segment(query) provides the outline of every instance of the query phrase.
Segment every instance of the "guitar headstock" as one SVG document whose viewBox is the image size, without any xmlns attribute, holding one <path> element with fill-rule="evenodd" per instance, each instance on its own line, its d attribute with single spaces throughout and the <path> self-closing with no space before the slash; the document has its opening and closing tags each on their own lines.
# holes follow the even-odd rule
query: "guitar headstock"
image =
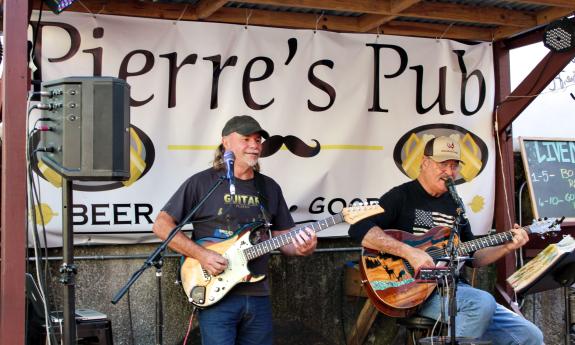
<svg viewBox="0 0 575 345">
<path fill-rule="evenodd" d="M 527 227 L 527 231 L 532 234 L 544 234 L 550 232 L 554 232 L 561 231 L 560 225 L 566 217 L 560 218 L 549 218 L 541 219 L 537 221 L 534 221 L 531 225 Z"/>
<path fill-rule="evenodd" d="M 384 210 L 381 206 L 377 205 L 365 205 L 359 204 L 361 205 L 354 205 L 343 209 L 342 214 L 345 221 L 350 224 L 354 224 L 359 221 L 374 215 L 379 214 L 384 212 Z"/>
</svg>

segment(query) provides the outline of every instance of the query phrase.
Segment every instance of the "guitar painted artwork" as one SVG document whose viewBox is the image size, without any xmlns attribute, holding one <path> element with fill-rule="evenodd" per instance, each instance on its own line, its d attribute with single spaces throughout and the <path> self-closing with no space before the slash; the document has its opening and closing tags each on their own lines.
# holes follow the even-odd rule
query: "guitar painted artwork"
<svg viewBox="0 0 575 345">
<path fill-rule="evenodd" d="M 428 298 L 434 290 L 437 284 L 436 282 L 420 282 L 415 279 L 415 273 L 411 265 L 403 258 L 368 248 L 363 248 L 359 265 L 364 287 L 368 296 L 378 310 L 389 316 L 396 317 L 405 317 L 415 312 L 420 304 Z M 385 230 L 386 234 L 409 245 L 426 251 L 437 264 L 437 259 L 449 256 L 446 249 L 451 229 L 447 227 L 438 226 L 431 229 L 422 235 L 415 235 L 401 230 Z M 469 253 L 483 248 L 499 245 L 512 240 L 513 236 L 511 230 L 493 235 L 479 238 L 471 241 L 459 243 L 459 238 L 455 235 L 455 243 L 458 244 L 458 256 L 465 256 Z M 560 223 L 564 220 L 549 219 L 537 222 L 523 228 L 529 233 L 536 233 L 541 234 L 551 231 L 560 231 Z"/>
<path fill-rule="evenodd" d="M 243 282 L 256 282 L 264 279 L 265 275 L 252 275 L 248 268 L 247 262 L 284 246 L 290 244 L 297 233 L 306 227 L 301 227 L 257 244 L 251 244 L 249 237 L 251 232 L 264 225 L 260 222 L 255 222 L 242 227 L 236 231 L 234 235 L 223 241 L 210 240 L 196 241 L 201 245 L 222 255 L 228 262 L 227 268 L 220 274 L 213 276 L 203 269 L 197 260 L 187 257 L 182 265 L 181 273 L 183 288 L 191 303 L 199 307 L 208 307 L 218 302 L 236 285 Z M 317 222 L 305 225 L 317 232 L 344 221 L 352 225 L 362 219 L 384 212 L 380 205 L 366 205 L 364 206 L 355 206 L 344 208 L 342 212 Z"/>
</svg>

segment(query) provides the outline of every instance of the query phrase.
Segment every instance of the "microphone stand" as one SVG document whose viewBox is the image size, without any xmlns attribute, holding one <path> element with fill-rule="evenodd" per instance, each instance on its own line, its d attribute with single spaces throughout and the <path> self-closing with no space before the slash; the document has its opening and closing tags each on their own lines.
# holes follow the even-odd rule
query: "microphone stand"
<svg viewBox="0 0 575 345">
<path fill-rule="evenodd" d="M 448 298 L 449 302 L 449 326 L 450 340 L 449 344 L 454 345 L 458 345 L 458 341 L 456 339 L 455 317 L 457 312 L 457 304 L 456 295 L 457 285 L 459 278 L 458 266 L 459 262 L 458 253 L 458 246 L 454 245 L 455 234 L 459 235 L 459 229 L 463 219 L 464 210 L 460 207 L 458 207 L 456 212 L 457 212 L 453 228 L 450 233 L 447 246 L 449 258 L 449 268 L 452 288 L 450 289 Z"/>
<path fill-rule="evenodd" d="M 111 302 L 112 304 L 116 304 L 143 273 L 144 271 L 152 266 L 156 267 L 157 297 L 158 298 L 156 306 L 156 345 L 162 345 L 163 329 L 163 311 L 161 287 L 161 281 L 163 261 L 163 255 L 167 248 L 170 241 L 180 232 L 182 227 L 188 223 L 205 202 L 222 183 L 226 178 L 225 176 L 221 176 L 215 183 L 207 193 L 179 224 L 174 227 L 166 238 L 147 258 L 141 268 L 136 271 L 127 282 L 114 297 Z"/>
</svg>

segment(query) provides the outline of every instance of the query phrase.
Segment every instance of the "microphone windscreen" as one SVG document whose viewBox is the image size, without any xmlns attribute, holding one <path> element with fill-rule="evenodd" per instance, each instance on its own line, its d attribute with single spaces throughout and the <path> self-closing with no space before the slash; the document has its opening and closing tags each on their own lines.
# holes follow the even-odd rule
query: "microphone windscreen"
<svg viewBox="0 0 575 345">
<path fill-rule="evenodd" d="M 232 151 L 228 150 L 224 152 L 223 158 L 225 162 L 234 161 L 235 157 L 234 153 Z"/>
</svg>

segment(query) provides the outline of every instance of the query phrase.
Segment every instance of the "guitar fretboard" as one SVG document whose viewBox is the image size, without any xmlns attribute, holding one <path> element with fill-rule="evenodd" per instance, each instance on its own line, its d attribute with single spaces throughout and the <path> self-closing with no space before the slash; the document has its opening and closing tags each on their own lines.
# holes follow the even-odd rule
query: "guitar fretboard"
<svg viewBox="0 0 575 345">
<path fill-rule="evenodd" d="M 459 244 L 458 249 L 458 255 L 462 256 L 474 251 L 484 248 L 499 245 L 512 240 L 513 236 L 512 230 L 500 233 L 480 238 Z M 429 252 L 430 256 L 434 259 L 437 259 L 441 257 L 445 257 L 447 253 L 444 248 L 440 250 L 433 250 Z M 530 233 L 529 227 L 522 227 L 529 233 Z"/>
<path fill-rule="evenodd" d="M 244 253 L 247 260 L 251 260 L 288 244 L 290 244 L 298 232 L 303 230 L 307 227 L 313 229 L 316 233 L 336 224 L 340 223 L 344 221 L 342 214 L 338 212 L 338 214 L 305 226 L 290 231 L 286 233 L 262 242 L 244 250 Z"/>
<path fill-rule="evenodd" d="M 499 245 L 512 240 L 513 236 L 512 231 L 504 232 L 489 236 L 462 243 L 458 248 L 458 252 L 460 255 L 464 254 L 484 248 Z"/>
</svg>

